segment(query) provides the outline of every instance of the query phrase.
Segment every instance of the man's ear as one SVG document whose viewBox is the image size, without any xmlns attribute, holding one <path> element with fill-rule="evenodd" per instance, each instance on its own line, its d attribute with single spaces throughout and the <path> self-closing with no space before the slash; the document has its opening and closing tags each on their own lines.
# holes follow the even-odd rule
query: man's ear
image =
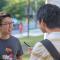
<svg viewBox="0 0 60 60">
<path fill-rule="evenodd" d="M 47 27 L 46 23 L 42 20 L 44 19 L 42 19 L 40 24 L 44 27 Z"/>
</svg>

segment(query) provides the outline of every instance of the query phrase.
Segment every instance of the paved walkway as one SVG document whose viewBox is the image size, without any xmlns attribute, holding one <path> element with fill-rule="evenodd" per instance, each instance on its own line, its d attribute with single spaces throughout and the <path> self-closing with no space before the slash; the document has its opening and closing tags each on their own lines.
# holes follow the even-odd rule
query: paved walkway
<svg viewBox="0 0 60 60">
<path fill-rule="evenodd" d="M 21 33 L 17 30 L 14 30 L 12 33 L 13 36 L 18 37 L 16 38 L 28 36 L 28 32 L 25 32 Z M 29 36 L 38 36 L 43 34 L 40 29 L 34 29 L 29 31 Z"/>
</svg>

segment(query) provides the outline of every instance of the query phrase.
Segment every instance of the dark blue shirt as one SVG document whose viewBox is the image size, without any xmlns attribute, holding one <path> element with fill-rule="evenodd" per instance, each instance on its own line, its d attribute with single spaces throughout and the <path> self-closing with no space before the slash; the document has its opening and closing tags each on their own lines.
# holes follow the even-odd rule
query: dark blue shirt
<svg viewBox="0 0 60 60">
<path fill-rule="evenodd" d="M 12 36 L 8 39 L 0 39 L 0 55 L 2 56 L 3 55 L 12 53 L 13 55 L 14 60 L 16 59 L 16 56 L 21 56 L 23 53 L 21 45 L 19 41 L 16 37 Z M 9 51 L 10 48 L 11 51 Z M 8 50 L 8 51 L 7 52 L 7 50 Z"/>
</svg>

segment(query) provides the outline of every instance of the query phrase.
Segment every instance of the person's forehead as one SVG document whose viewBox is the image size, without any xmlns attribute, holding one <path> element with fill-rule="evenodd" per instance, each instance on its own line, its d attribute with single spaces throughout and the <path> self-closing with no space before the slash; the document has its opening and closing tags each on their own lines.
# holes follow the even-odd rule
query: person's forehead
<svg viewBox="0 0 60 60">
<path fill-rule="evenodd" d="M 12 18 L 11 17 L 7 17 L 3 19 L 2 23 L 5 23 L 12 22 Z"/>
</svg>

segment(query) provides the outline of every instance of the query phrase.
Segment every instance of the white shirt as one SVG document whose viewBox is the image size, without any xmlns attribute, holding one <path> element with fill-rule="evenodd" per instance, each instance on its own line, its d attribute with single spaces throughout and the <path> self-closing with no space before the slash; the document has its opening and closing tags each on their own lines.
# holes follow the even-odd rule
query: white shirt
<svg viewBox="0 0 60 60">
<path fill-rule="evenodd" d="M 35 46 L 33 48 L 31 55 L 30 60 L 55 60 L 53 58 L 47 50 L 42 44 L 43 43 L 37 42 Z M 52 42 L 52 43 L 58 51 L 60 54 L 60 32 L 51 32 L 53 33 L 49 33 L 46 38 Z"/>
<path fill-rule="evenodd" d="M 44 39 L 46 39 L 48 34 L 49 33 L 44 33 Z"/>
</svg>

